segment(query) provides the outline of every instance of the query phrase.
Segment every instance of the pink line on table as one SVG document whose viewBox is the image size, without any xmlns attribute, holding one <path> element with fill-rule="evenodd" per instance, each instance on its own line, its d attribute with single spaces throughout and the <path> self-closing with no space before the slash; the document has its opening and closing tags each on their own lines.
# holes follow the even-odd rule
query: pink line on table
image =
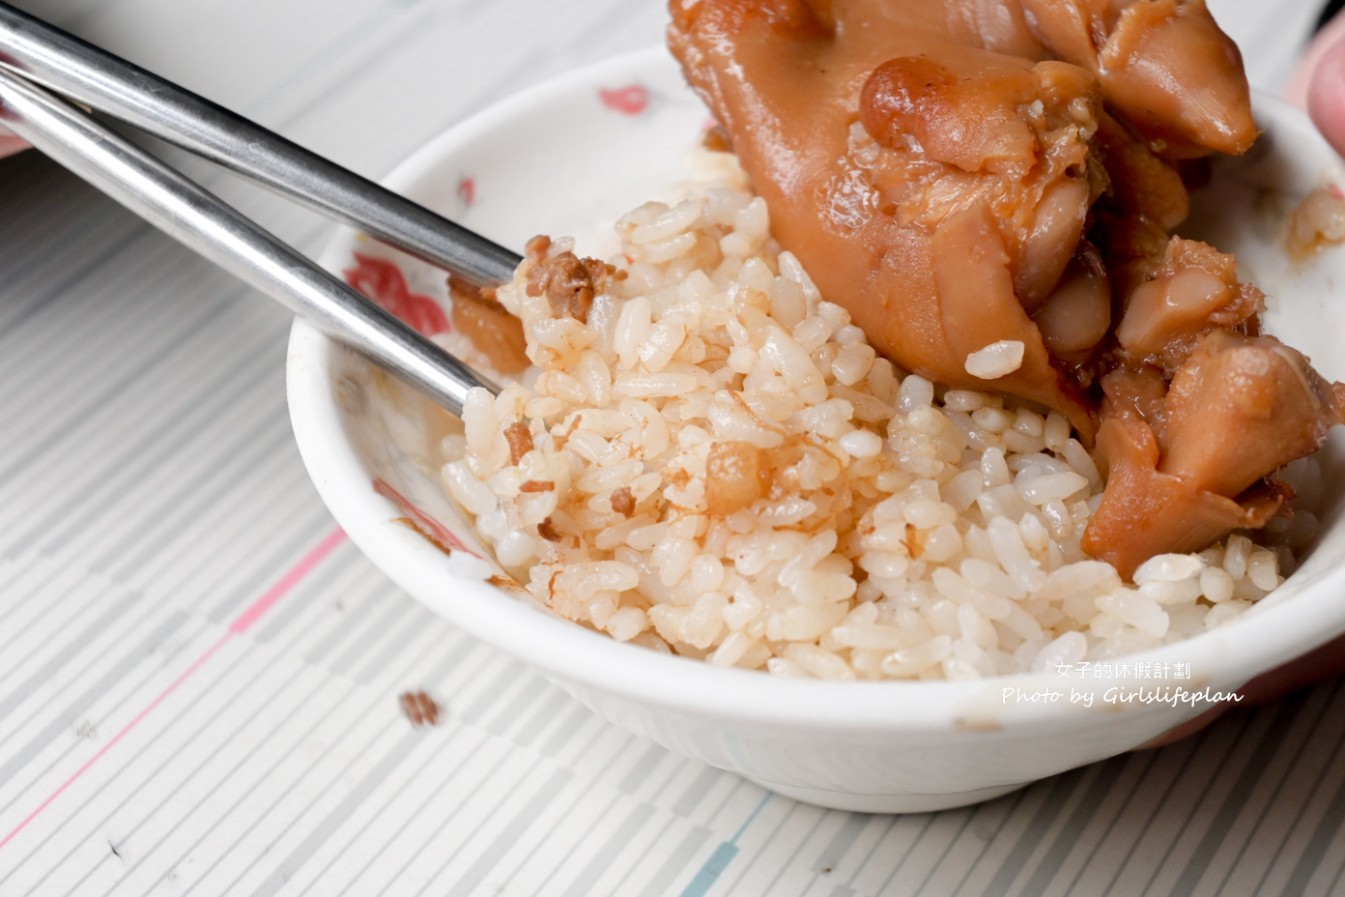
<svg viewBox="0 0 1345 897">
<path fill-rule="evenodd" d="M 265 593 L 239 615 L 230 626 L 230 633 L 236 634 L 244 633 L 271 609 L 274 605 L 300 582 L 338 546 L 345 540 L 346 535 L 342 530 L 337 529 L 324 538 L 321 542 L 288 571 Z"/>
<path fill-rule="evenodd" d="M 0 841 L 0 849 L 16 836 L 164 701 L 203 666 L 228 642 L 235 636 L 244 633 L 272 608 L 278 601 L 291 591 L 345 539 L 345 533 L 338 529 L 329 534 L 277 580 L 267 591 L 248 607 L 233 621 L 228 630 L 191 663 L 188 667 L 68 778 Z"/>
<path fill-rule="evenodd" d="M 134 717 L 11 831 L 0 843 L 1 849 L 41 813 L 164 700 L 213 656 L 234 634 L 231 630 L 220 637 L 162 692 Z"/>
</svg>

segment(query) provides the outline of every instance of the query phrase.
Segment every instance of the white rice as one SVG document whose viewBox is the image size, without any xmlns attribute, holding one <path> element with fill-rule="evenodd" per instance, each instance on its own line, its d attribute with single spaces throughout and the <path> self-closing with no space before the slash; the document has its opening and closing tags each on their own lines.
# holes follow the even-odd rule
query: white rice
<svg viewBox="0 0 1345 897">
<path fill-rule="evenodd" d="M 1001 378 L 1016 371 L 1021 367 L 1025 351 L 1025 345 L 1022 341 L 1002 340 L 988 345 L 981 349 L 968 355 L 964 365 L 966 372 L 975 377 L 990 380 Z"/>
<path fill-rule="evenodd" d="M 527 295 L 524 270 L 498 297 L 523 322 L 536 375 L 531 388 L 510 384 L 497 399 L 480 390 L 468 400 L 464 434 L 445 439 L 444 486 L 471 515 L 501 564 L 551 611 L 619 639 L 720 664 L 832 679 L 975 678 L 1115 657 L 1190 636 L 1239 614 L 1279 584 L 1289 550 L 1262 548 L 1241 534 L 1196 555 L 1154 557 L 1126 584 L 1112 567 L 1084 556 L 1079 539 L 1102 494 L 1099 472 L 1060 414 L 1042 415 L 986 393 L 940 389 L 878 357 L 842 308 L 823 299 L 796 259 L 769 239 L 767 210 L 735 171 L 672 207 L 651 202 L 617 223 L 622 253 L 611 261 L 627 274 L 595 299 L 586 322 L 554 314 L 546 297 Z M 981 377 L 1009 372 L 1022 347 L 991 346 Z M 521 422 L 534 447 L 512 464 L 505 429 Z"/>
</svg>

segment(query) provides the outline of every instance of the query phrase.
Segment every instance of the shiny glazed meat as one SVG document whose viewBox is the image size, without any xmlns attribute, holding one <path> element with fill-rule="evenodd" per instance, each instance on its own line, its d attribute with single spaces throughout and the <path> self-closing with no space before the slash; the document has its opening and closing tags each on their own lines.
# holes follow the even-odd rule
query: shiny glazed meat
<svg viewBox="0 0 1345 897">
<path fill-rule="evenodd" d="M 1322 381 L 1303 356 L 1258 333 L 1259 290 L 1237 281 L 1232 259 L 1203 244 L 1169 237 L 1189 211 L 1182 170 L 1209 153 L 1243 153 L 1257 137 L 1241 57 L 1197 0 L 671 0 L 670 47 L 728 135 L 740 160 L 772 211 L 774 236 L 807 267 L 825 296 L 845 306 L 876 347 L 902 366 L 950 387 L 989 389 L 1051 407 L 1065 414 L 1110 473 L 1106 494 L 1085 538 L 1085 548 L 1127 574 L 1153 553 L 1199 549 L 1237 527 L 1262 525 L 1280 509 L 1286 491 L 1265 479 L 1285 463 L 1316 449 L 1345 409 L 1345 391 Z M 1023 343 L 1019 368 L 991 381 L 968 374 L 967 356 L 1006 339 Z"/>
</svg>

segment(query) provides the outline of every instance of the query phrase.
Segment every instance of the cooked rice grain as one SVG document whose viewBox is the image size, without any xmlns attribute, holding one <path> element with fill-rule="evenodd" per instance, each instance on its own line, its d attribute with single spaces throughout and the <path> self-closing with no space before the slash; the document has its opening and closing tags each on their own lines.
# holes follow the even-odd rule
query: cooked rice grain
<svg viewBox="0 0 1345 897">
<path fill-rule="evenodd" d="M 557 312 L 544 296 L 528 296 L 525 270 L 497 296 L 523 322 L 536 375 L 532 388 L 509 384 L 497 399 L 479 390 L 467 403 L 464 435 L 445 439 L 444 483 L 509 570 L 550 610 L 616 638 L 728 665 L 833 679 L 982 677 L 1113 657 L 1186 637 L 1241 613 L 1280 583 L 1279 556 L 1239 534 L 1198 555 L 1154 557 L 1126 585 L 1111 566 L 1085 557 L 1079 539 L 1101 495 L 1102 478 L 1062 416 L 1016 407 L 989 393 L 938 389 L 877 356 L 841 307 L 824 301 L 796 259 L 770 241 L 765 203 L 746 192 L 736 172 L 727 185 L 702 188 L 676 206 L 646 203 L 616 224 L 623 252 L 612 262 L 627 273 L 595 298 L 584 322 Z M 983 376 L 997 376 L 1015 363 L 1018 347 L 996 344 L 968 362 Z M 554 483 L 550 490 L 529 492 L 525 483 Z M 556 240 L 549 253 L 571 250 L 570 241 Z"/>
</svg>

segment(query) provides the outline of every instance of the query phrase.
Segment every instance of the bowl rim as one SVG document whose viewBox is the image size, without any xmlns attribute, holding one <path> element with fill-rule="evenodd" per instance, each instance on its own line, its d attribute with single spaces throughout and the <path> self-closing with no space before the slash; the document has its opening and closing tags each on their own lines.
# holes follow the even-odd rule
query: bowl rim
<svg viewBox="0 0 1345 897">
<path fill-rule="evenodd" d="M 287 389 L 291 420 L 301 457 L 324 503 L 355 544 L 401 588 L 474 637 L 525 662 L 551 678 L 579 683 L 668 711 L 786 727 L 825 725 L 863 731 L 918 733 L 954 727 L 1011 734 L 1072 719 L 1084 726 L 1101 718 L 1097 710 L 1068 703 L 1007 703 L 1000 689 L 1100 685 L 1050 673 L 1016 673 L 978 680 L 896 681 L 825 681 L 780 677 L 637 648 L 539 610 L 481 581 L 466 579 L 447 569 L 444 554 L 404 527 L 387 525 L 402 512 L 370 488 L 371 476 L 345 432 L 332 366 L 345 350 L 300 319 L 292 327 L 287 360 Z M 1188 685 L 1234 690 L 1261 673 L 1301 655 L 1345 631 L 1345 566 L 1337 567 L 1289 601 L 1248 612 L 1216 628 L 1158 648 L 1117 658 L 1116 662 L 1186 663 L 1199 673 Z M 604 60 L 525 89 L 447 129 L 397 165 L 381 182 L 394 191 L 411 192 L 451 152 L 514 120 L 536 104 L 566 96 L 576 89 L 670 65 L 667 49 L 658 45 Z M 1292 145 L 1321 140 L 1302 112 L 1272 98 L 1257 96 L 1258 116 Z M 329 270 L 347 256 L 354 232 L 342 227 L 321 255 Z M 443 581 L 444 601 L 426 602 L 422 591 Z M 1132 709 L 1125 705 L 1104 710 L 1109 716 Z M 1188 684 L 1154 679 L 1154 686 Z"/>
</svg>

